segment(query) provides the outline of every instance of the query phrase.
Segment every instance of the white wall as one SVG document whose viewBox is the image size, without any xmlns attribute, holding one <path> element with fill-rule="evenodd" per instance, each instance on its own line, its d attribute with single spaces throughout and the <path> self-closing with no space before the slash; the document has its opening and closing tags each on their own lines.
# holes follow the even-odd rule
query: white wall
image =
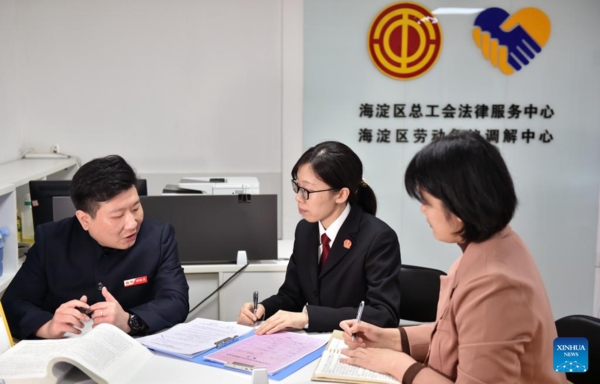
<svg viewBox="0 0 600 384">
<path fill-rule="evenodd" d="M 23 142 L 20 128 L 18 124 L 18 118 L 19 110 L 18 106 L 19 94 L 17 90 L 17 57 L 15 4 L 13 0 L 2 0 L 0 3 L 0 164 L 8 161 L 17 159 Z"/>
<path fill-rule="evenodd" d="M 260 175 L 264 180 L 262 192 L 279 194 L 281 213 L 282 165 L 291 168 L 289 156 L 295 156 L 301 149 L 302 1 L 262 0 L 257 1 L 229 0 L 190 1 L 186 0 L 83 1 L 75 0 L 1 0 L 0 62 L 0 125 L 2 132 L 0 162 L 16 159 L 22 146 L 46 153 L 55 142 L 63 152 L 79 156 L 83 162 L 112 153 L 121 154 L 143 175 L 157 175 L 158 180 L 181 174 L 219 174 Z M 292 79 L 284 88 L 284 76 Z M 290 221 L 295 226 L 297 214 Z M 284 145 L 288 157 L 283 156 Z"/>
<path fill-rule="evenodd" d="M 180 0 L 94 1 L 62 0 L 58 1 L 16 1 L 18 67 L 21 93 L 21 123 L 27 145 L 44 151 L 58 142 L 64 152 L 78 154 L 84 161 L 111 153 L 119 153 L 135 165 L 140 172 L 202 171 L 281 172 L 281 90 L 282 86 L 281 49 L 282 29 L 280 0 L 266 0 L 247 2 L 237 0 L 200 2 Z"/>
<path fill-rule="evenodd" d="M 282 190 L 283 214 L 283 239 L 293 239 L 296 225 L 301 218 L 298 213 L 295 197 L 291 187 L 291 170 L 302 154 L 303 106 L 303 77 L 304 39 L 303 14 L 304 0 L 284 0 L 283 5 L 283 119 L 282 146 Z"/>
<path fill-rule="evenodd" d="M 599 197 L 599 201 L 598 224 L 597 242 L 596 253 L 596 258 L 595 279 L 594 302 L 593 312 L 593 316 L 600 317 L 600 195 Z"/>
<path fill-rule="evenodd" d="M 342 140 L 355 150 L 365 164 L 365 177 L 373 187 L 380 203 L 379 216 L 398 232 L 403 262 L 447 270 L 460 253 L 458 247 L 435 241 L 417 203 L 409 198 L 403 186 L 403 175 L 409 161 L 423 145 L 413 143 L 414 128 L 426 128 L 430 143 L 432 130 L 442 128 L 447 134 L 452 128 L 473 129 L 519 129 L 519 140 L 516 144 L 499 143 L 500 148 L 514 179 L 520 203 L 512 225 L 531 249 L 545 282 L 556 318 L 575 313 L 592 314 L 593 303 L 600 181 L 600 132 L 598 128 L 597 105 L 600 100 L 600 49 L 596 36 L 600 35 L 600 27 L 596 20 L 600 7 L 600 3 L 592 0 L 574 2 L 533 0 L 526 3 L 507 0 L 486 1 L 456 0 L 451 6 L 471 8 L 502 7 L 511 14 L 524 7 L 536 7 L 545 12 L 551 20 L 552 30 L 548 43 L 530 65 L 510 76 L 506 76 L 484 59 L 471 37 L 476 14 L 444 14 L 438 16 L 443 36 L 443 44 L 439 59 L 430 71 L 417 79 L 406 81 L 393 80 L 379 72 L 369 57 L 367 39 L 369 28 L 376 15 L 393 2 L 385 0 L 347 0 L 342 8 L 336 0 L 305 0 L 304 19 L 305 26 L 304 117 L 304 148 L 327 139 Z M 423 118 L 419 119 L 393 119 L 359 118 L 359 108 L 362 103 L 379 104 L 407 103 L 407 114 L 413 102 L 422 104 L 424 115 L 428 113 L 426 105 L 490 104 L 551 105 L 556 113 L 550 120 L 541 118 L 512 120 Z M 392 142 L 388 144 L 359 142 L 359 128 L 372 128 L 376 140 L 378 128 L 392 130 Z M 520 134 L 528 128 L 539 133 L 548 128 L 555 140 L 546 146 L 538 140 L 526 145 Z M 411 144 L 395 143 L 395 129 L 409 128 Z M 420 3 L 432 10 L 449 5 L 443 0 L 427 0 Z"/>
</svg>

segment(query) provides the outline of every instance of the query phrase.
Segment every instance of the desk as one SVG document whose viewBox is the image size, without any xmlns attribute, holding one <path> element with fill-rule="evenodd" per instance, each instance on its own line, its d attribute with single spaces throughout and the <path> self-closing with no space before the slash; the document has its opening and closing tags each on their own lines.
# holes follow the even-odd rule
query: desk
<svg viewBox="0 0 600 384">
<path fill-rule="evenodd" d="M 188 362 L 183 360 L 162 355 L 154 354 L 147 364 L 136 376 L 130 383 L 200 383 L 216 383 L 220 384 L 239 383 L 251 383 L 251 376 L 246 374 Z M 313 373 L 319 360 L 319 358 L 280 382 L 278 382 L 284 384 L 292 384 L 309 383 Z M 331 333 L 314 333 L 310 335 L 326 340 L 329 340 Z M 271 383 L 277 383 L 277 381 L 270 380 Z"/>
<path fill-rule="evenodd" d="M 146 365 L 140 370 L 130 382 L 132 384 L 171 383 L 184 384 L 188 383 L 192 384 L 204 383 L 211 384 L 215 383 L 220 384 L 252 383 L 251 375 L 246 374 L 194 363 L 162 354 L 153 352 L 153 355 Z M 271 380 L 270 383 L 294 384 L 303 384 L 310 383 L 312 375 L 318 363 L 319 359 L 317 359 L 280 382 Z M 89 383 L 81 372 L 70 372 L 62 382 L 64 384 L 85 383 Z M 331 333 L 312 333 L 308 335 L 326 340 L 329 340 Z"/>
</svg>

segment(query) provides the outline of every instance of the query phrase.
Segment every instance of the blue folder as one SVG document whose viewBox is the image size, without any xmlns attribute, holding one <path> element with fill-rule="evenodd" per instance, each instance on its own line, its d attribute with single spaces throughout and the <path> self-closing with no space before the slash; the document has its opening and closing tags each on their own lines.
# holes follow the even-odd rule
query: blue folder
<svg viewBox="0 0 600 384">
<path fill-rule="evenodd" d="M 281 381 L 292 374 L 320 357 L 326 348 L 326 343 L 325 345 L 295 362 L 272 375 L 269 375 L 269 379 L 277 381 Z M 191 359 L 178 354 L 166 353 L 166 354 L 196 363 L 237 372 L 241 372 L 249 375 L 253 372 L 238 369 L 226 366 L 224 364 L 204 359 L 204 357 L 217 351 L 217 348 L 213 348 Z M 225 347 L 229 346 L 254 335 L 254 329 L 246 334 L 240 337 L 233 342 L 226 345 Z M 164 351 L 157 351 L 164 354 Z"/>
</svg>

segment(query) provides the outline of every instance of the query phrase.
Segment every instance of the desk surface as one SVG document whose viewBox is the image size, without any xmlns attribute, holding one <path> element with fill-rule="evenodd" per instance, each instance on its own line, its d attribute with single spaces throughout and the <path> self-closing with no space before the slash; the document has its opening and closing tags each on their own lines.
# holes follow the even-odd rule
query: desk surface
<svg viewBox="0 0 600 384">
<path fill-rule="evenodd" d="M 162 354 L 153 352 L 153 355 L 146 365 L 140 370 L 130 382 L 132 384 L 170 383 L 185 384 L 210 383 L 225 384 L 252 383 L 251 375 L 194 363 Z M 318 363 L 319 359 L 317 359 L 281 381 L 270 380 L 270 383 L 294 384 L 309 383 Z M 92 382 L 80 372 L 70 372 L 62 382 L 64 384 L 71 384 L 76 383 L 83 384 L 87 384 Z M 329 340 L 331 333 L 310 333 L 309 336 L 320 338 L 324 340 Z"/>
<path fill-rule="evenodd" d="M 251 383 L 251 375 L 246 374 L 189 362 L 179 359 L 159 354 L 154 354 L 147 364 L 134 378 L 131 383 L 197 383 L 201 382 L 206 383 L 217 383 L 221 384 L 238 383 Z M 271 383 L 293 384 L 306 383 L 310 383 L 312 375 L 319 360 L 317 359 L 280 382 L 270 380 Z M 332 333 L 326 333 L 320 334 L 316 333 L 311 335 L 328 341 Z"/>
</svg>

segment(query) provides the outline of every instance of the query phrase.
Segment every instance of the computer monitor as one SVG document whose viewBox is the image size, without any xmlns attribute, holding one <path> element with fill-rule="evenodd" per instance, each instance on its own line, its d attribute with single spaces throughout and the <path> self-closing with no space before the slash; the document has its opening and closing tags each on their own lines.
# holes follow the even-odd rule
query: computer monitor
<svg viewBox="0 0 600 384">
<path fill-rule="evenodd" d="M 149 196 L 141 199 L 145 219 L 169 223 L 174 227 L 181 264 L 236 263 L 238 250 L 245 250 L 249 260 L 277 260 L 277 195 L 258 194 L 245 199 L 240 199 L 240 195 L 168 196 Z"/>
<path fill-rule="evenodd" d="M 70 196 L 69 189 L 70 191 L 71 180 L 38 180 L 29 182 L 29 186 L 32 204 L 32 211 L 34 228 L 41 224 L 53 221 L 53 197 L 58 196 Z M 147 183 L 145 179 L 138 179 L 136 185 L 139 195 L 143 196 L 147 195 Z"/>
<path fill-rule="evenodd" d="M 238 250 L 245 250 L 249 260 L 277 260 L 277 195 L 252 195 L 241 200 L 238 195 L 203 195 L 187 196 L 153 196 L 141 197 L 141 202 L 144 212 L 144 219 L 170 223 L 174 227 L 181 264 L 232 263 L 236 261 Z M 54 221 L 73 216 L 75 209 L 70 199 L 63 197 L 54 197 Z"/>
</svg>

